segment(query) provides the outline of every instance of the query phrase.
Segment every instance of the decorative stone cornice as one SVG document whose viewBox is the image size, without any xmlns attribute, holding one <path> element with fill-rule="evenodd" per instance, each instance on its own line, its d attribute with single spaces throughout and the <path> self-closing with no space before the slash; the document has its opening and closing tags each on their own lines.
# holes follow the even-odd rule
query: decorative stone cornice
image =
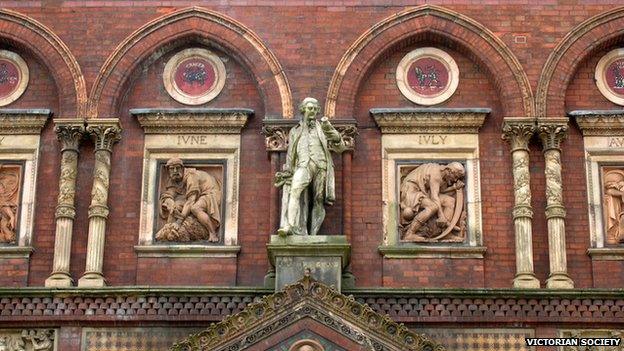
<svg viewBox="0 0 624 351">
<path fill-rule="evenodd" d="M 54 119 L 55 129 L 55 133 L 57 134 L 57 138 L 61 144 L 61 152 L 68 150 L 72 150 L 78 152 L 79 146 L 85 134 L 86 130 L 85 126 L 86 122 L 82 119 Z"/>
<path fill-rule="evenodd" d="M 568 113 L 569 117 L 575 117 L 577 123 L 582 132 L 583 136 L 609 136 L 624 135 L 624 110 L 576 110 Z"/>
<path fill-rule="evenodd" d="M 49 109 L 0 109 L 0 134 L 6 135 L 25 134 L 34 134 L 39 135 L 47 120 L 52 114 Z"/>
<path fill-rule="evenodd" d="M 135 116 L 146 134 L 240 134 L 242 129 L 246 124 L 249 117 L 253 115 L 254 111 L 250 109 L 238 108 L 176 108 L 174 109 L 131 109 L 130 113 Z"/>
<path fill-rule="evenodd" d="M 536 130 L 536 127 L 534 118 L 528 117 L 505 117 L 503 122 L 502 131 L 502 139 L 509 142 L 513 151 L 518 150 L 528 150 L 528 142 Z"/>
<path fill-rule="evenodd" d="M 99 119 L 93 119 L 89 120 L 86 129 L 87 133 L 90 135 L 95 145 L 95 151 L 101 150 L 112 151 L 112 147 L 117 141 L 121 140 L 121 126 L 118 119 L 109 119 L 101 118 Z"/>
<path fill-rule="evenodd" d="M 477 134 L 480 128 L 483 124 L 487 115 L 492 111 L 488 108 L 375 108 L 370 110 L 370 115 L 374 118 L 377 125 L 383 134 L 432 134 L 436 133 L 451 134 Z"/>
<path fill-rule="evenodd" d="M 262 134 L 265 135 L 265 145 L 268 152 L 286 151 L 288 146 L 288 137 L 290 129 L 301 121 L 297 119 L 265 119 L 263 122 Z M 331 119 L 330 122 L 341 135 L 345 146 L 347 150 L 353 150 L 355 147 L 355 138 L 358 133 L 357 126 L 357 122 L 353 119 Z"/>
<path fill-rule="evenodd" d="M 568 125 L 567 127 L 568 118 L 545 118 L 537 120 L 537 132 L 539 135 L 543 145 L 544 152 L 553 149 L 560 150 L 561 143 L 567 135 Z"/>
<path fill-rule="evenodd" d="M 366 345 L 375 350 L 395 349 L 408 351 L 413 350 L 444 351 L 444 347 L 426 338 L 409 330 L 404 325 L 395 323 L 388 315 L 379 314 L 365 304 L 358 303 L 352 296 L 345 296 L 325 285 L 306 276 L 301 280 L 272 295 L 266 296 L 259 301 L 248 305 L 243 311 L 229 316 L 205 330 L 190 336 L 185 340 L 174 345 L 171 351 L 228 350 L 242 350 L 275 333 L 282 331 L 285 327 L 305 318 L 310 318 L 361 345 Z"/>
</svg>

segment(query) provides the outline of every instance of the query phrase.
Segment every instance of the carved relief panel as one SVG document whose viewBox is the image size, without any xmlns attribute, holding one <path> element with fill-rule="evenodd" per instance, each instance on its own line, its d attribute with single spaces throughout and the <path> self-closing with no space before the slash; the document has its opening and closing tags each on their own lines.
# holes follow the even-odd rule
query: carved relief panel
<svg viewBox="0 0 624 351">
<path fill-rule="evenodd" d="M 435 243 L 442 242 L 463 243 L 466 239 L 467 219 L 465 191 L 466 173 L 464 164 L 456 162 L 427 162 L 412 164 L 399 164 L 397 173 L 399 177 L 399 229 L 401 241 L 410 242 Z"/>
<path fill-rule="evenodd" d="M 5 161 L 0 161 L 0 243 L 7 244 L 16 244 L 19 232 L 18 223 L 20 204 L 23 167 L 22 163 L 9 162 Z"/>
<path fill-rule="evenodd" d="M 55 338 L 56 334 L 55 330 L 51 329 L 0 329 L 0 351 L 52 351 L 56 350 Z"/>
<path fill-rule="evenodd" d="M 624 244 L 624 166 L 601 166 L 602 194 L 602 207 L 605 235 L 605 244 L 612 245 Z"/>
<path fill-rule="evenodd" d="M 225 161 L 193 161 L 171 158 L 165 162 L 159 162 L 158 201 L 154 212 L 158 214 L 158 218 L 155 222 L 155 241 L 166 242 L 200 242 L 223 243 L 223 236 L 224 190 Z"/>
</svg>

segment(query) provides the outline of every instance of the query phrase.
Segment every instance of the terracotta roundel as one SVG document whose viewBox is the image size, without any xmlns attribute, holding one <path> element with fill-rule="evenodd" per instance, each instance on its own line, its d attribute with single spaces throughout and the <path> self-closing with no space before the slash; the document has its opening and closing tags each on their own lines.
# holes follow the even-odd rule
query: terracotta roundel
<svg viewBox="0 0 624 351">
<path fill-rule="evenodd" d="M 457 64 L 451 56 L 445 52 L 439 49 L 431 47 L 426 47 L 413 50 L 403 57 L 397 68 L 396 75 L 398 88 L 405 97 L 416 104 L 425 105 L 434 105 L 443 102 L 452 96 L 457 88 L 459 80 L 459 72 Z"/>
<path fill-rule="evenodd" d="M 17 54 L 13 52 L 5 50 L 0 50 L 0 106 L 8 105 L 18 99 L 25 92 L 29 79 L 29 73 L 28 68 L 24 60 Z"/>
<path fill-rule="evenodd" d="M 609 52 L 598 62 L 595 73 L 595 81 L 600 92 L 609 100 L 619 105 L 624 105 L 624 48 L 620 48 Z"/>
<path fill-rule="evenodd" d="M 221 59 L 209 50 L 198 48 L 192 48 L 183 50 L 172 57 L 167 63 L 164 70 L 163 79 L 165 88 L 171 97 L 181 103 L 189 105 L 198 105 L 203 104 L 212 100 L 220 93 L 224 86 L 226 76 L 225 67 Z"/>
</svg>

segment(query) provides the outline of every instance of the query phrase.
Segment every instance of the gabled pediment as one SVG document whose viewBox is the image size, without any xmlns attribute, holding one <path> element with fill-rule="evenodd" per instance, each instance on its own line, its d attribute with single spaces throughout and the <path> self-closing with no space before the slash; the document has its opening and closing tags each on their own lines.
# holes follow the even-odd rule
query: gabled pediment
<svg viewBox="0 0 624 351">
<path fill-rule="evenodd" d="M 191 336 L 173 346 L 171 351 L 270 350 L 303 331 L 321 335 L 330 342 L 353 351 L 359 350 L 418 351 L 441 351 L 445 350 L 442 346 L 426 338 L 407 329 L 404 325 L 395 323 L 388 315 L 381 315 L 366 305 L 359 303 L 351 296 L 346 296 L 309 277 L 305 277 L 297 283 L 286 286 L 284 290 L 265 297 L 236 314 L 227 317 L 222 321 L 212 325 L 207 329 Z M 319 347 L 318 350 L 331 351 Z"/>
</svg>

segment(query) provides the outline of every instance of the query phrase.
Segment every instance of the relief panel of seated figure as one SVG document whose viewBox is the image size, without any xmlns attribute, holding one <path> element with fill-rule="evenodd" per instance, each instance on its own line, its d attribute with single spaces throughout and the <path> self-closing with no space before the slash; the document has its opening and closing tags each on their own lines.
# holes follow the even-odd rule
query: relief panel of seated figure
<svg viewBox="0 0 624 351">
<path fill-rule="evenodd" d="M 399 168 L 401 176 L 400 182 L 399 229 L 402 241 L 411 242 L 464 242 L 466 237 L 466 208 L 464 198 L 465 168 L 460 162 L 451 162 L 447 164 L 431 163 L 425 163 L 418 165 L 404 165 Z"/>
<path fill-rule="evenodd" d="M 159 199 L 159 216 L 161 220 L 158 225 L 159 229 L 155 236 L 156 241 L 175 242 L 207 241 L 216 243 L 221 241 L 222 210 L 221 206 L 223 195 L 222 185 L 223 165 L 195 165 L 191 167 L 185 166 L 182 160 L 178 158 L 170 158 L 161 173 L 161 189 Z"/>
<path fill-rule="evenodd" d="M 603 211 L 605 220 L 606 232 L 605 238 L 606 244 L 615 245 L 624 243 L 624 167 L 615 168 L 606 166 L 603 170 Z"/>
</svg>

